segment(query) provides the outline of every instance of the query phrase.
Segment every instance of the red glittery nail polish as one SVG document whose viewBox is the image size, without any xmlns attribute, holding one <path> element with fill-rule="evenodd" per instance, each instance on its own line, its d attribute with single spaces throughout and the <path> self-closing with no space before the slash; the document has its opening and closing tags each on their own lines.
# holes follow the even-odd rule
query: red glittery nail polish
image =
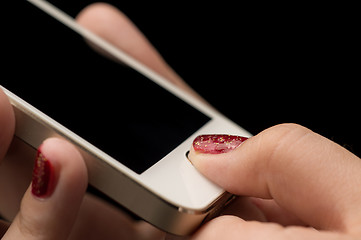
<svg viewBox="0 0 361 240">
<path fill-rule="evenodd" d="M 241 144 L 249 138 L 245 137 L 230 135 L 219 135 L 215 134 L 217 135 L 201 135 L 196 138 L 193 142 L 193 147 L 195 151 L 199 153 L 216 154 L 226 153 L 236 148 Z"/>
<path fill-rule="evenodd" d="M 32 194 L 38 197 L 44 198 L 50 196 L 53 191 L 54 183 L 54 175 L 53 166 L 52 166 L 50 161 L 43 155 L 39 147 L 35 161 L 33 172 L 32 181 Z"/>
</svg>

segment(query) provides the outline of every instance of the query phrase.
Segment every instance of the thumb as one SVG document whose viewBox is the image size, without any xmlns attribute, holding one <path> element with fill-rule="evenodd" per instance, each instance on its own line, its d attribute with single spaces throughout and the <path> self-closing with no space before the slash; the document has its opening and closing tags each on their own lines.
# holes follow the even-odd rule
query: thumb
<svg viewBox="0 0 361 240">
<path fill-rule="evenodd" d="M 294 124 L 283 124 L 268 129 L 257 135 L 247 140 L 236 136 L 207 135 L 198 137 L 194 142 L 189 157 L 195 167 L 207 177 L 228 191 L 237 195 L 250 196 L 268 199 L 274 199 L 279 206 L 295 216 L 305 223 L 316 228 L 337 230 L 345 232 L 359 230 L 361 211 L 360 205 L 361 193 L 359 188 L 361 181 L 361 162 L 359 158 L 335 143 L 301 126 Z"/>
<path fill-rule="evenodd" d="M 87 186 L 87 173 L 85 164 L 80 154 L 73 145 L 63 140 L 53 138 L 47 140 L 39 147 L 36 158 L 34 167 L 32 184 L 27 190 L 22 200 L 20 210 L 3 239 L 15 239 L 19 240 L 24 239 L 36 240 L 43 239 L 67 239 L 74 223 Z"/>
</svg>

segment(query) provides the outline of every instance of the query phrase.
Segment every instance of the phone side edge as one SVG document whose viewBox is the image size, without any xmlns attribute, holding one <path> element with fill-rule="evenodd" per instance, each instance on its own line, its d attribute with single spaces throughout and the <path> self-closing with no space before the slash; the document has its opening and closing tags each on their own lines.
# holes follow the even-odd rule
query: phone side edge
<svg viewBox="0 0 361 240">
<path fill-rule="evenodd" d="M 124 173 L 115 168 L 101 158 L 82 143 L 68 135 L 67 131 L 63 131 L 62 127 L 53 127 L 56 122 L 50 118 L 44 119 L 42 113 L 0 85 L 0 86 L 9 98 L 14 110 L 16 122 L 16 126 L 15 135 L 27 144 L 31 145 L 35 150 L 46 138 L 55 137 L 65 139 L 70 141 L 78 148 L 85 160 L 89 176 L 89 184 L 91 185 L 121 205 L 151 224 L 167 232 L 177 235 L 183 236 L 188 235 L 195 231 L 204 221 L 207 221 L 217 215 L 222 206 L 229 202 L 233 195 L 226 192 L 217 199 L 205 209 L 197 211 L 176 206 L 161 198 L 153 192 L 146 188 Z M 54 121 L 52 125 L 49 121 Z M 115 186 L 114 182 L 118 183 Z"/>
<path fill-rule="evenodd" d="M 209 116 L 217 116 L 222 114 L 219 111 L 205 101 L 201 101 L 195 96 L 190 93 L 185 91 L 169 81 L 164 77 L 149 67 L 117 47 L 108 41 L 89 30 L 76 22 L 75 19 L 48 1 L 42 0 L 26 0 L 29 2 L 74 31 L 85 39 L 112 56 L 113 57 L 148 78 L 152 81 L 188 104 Z"/>
</svg>

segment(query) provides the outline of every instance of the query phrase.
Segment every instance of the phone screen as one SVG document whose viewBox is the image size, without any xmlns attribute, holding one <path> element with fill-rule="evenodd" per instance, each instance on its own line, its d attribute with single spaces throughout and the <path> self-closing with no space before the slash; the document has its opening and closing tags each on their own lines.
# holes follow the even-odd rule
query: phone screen
<svg viewBox="0 0 361 240">
<path fill-rule="evenodd" d="M 210 118 L 132 69 L 101 56 L 88 47 L 82 37 L 29 3 L 24 1 L 20 1 L 15 4 L 18 12 L 20 11 L 22 21 L 15 21 L 8 26 L 3 34 L 8 36 L 5 40 L 8 47 L 5 52 L 6 64 L 4 77 L 1 81 L 2 85 L 52 118 L 71 130 L 137 173 L 142 173 L 161 159 L 201 127 L 208 122 Z"/>
</svg>

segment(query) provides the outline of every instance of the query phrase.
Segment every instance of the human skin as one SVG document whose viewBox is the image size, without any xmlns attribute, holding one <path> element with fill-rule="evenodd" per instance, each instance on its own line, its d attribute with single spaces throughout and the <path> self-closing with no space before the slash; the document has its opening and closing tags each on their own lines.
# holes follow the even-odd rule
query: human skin
<svg viewBox="0 0 361 240">
<path fill-rule="evenodd" d="M 283 124 L 268 129 L 245 141 L 232 151 L 220 154 L 200 153 L 191 148 L 190 158 L 195 167 L 203 174 L 230 192 L 243 196 L 227 209 L 224 215 L 206 224 L 190 239 L 353 239 L 361 237 L 360 186 L 361 162 L 359 158 L 333 142 L 301 126 L 294 124 Z M 2 175 L 1 182 L 15 192 L 0 193 L 1 198 L 9 199 L 8 203 L 22 200 L 20 209 L 11 206 L 6 214 L 10 220 L 14 216 L 13 223 L 3 239 L 156 239 L 173 238 L 143 222 L 134 221 L 120 211 L 100 200 L 85 193 L 87 178 L 85 165 L 80 153 L 70 144 L 60 139 L 48 139 L 41 145 L 41 151 L 52 164 L 57 178 L 56 184 L 49 195 L 40 198 L 32 194 L 30 185 L 24 195 L 15 191 L 15 182 Z M 100 35 L 148 66 L 186 91 L 196 94 L 169 66 L 144 36 L 124 14 L 107 4 L 94 4 L 85 9 L 77 18 L 79 23 Z M 0 159 L 8 160 L 3 158 L 9 147 L 14 132 L 14 116 L 6 96 L 0 91 Z M 2 172 L 18 174 L 20 171 L 10 164 L 2 164 Z M 1 214 L 9 205 L 0 205 Z M 98 25 L 93 24 L 95 18 Z M 69 211 L 73 214 L 63 214 Z"/>
</svg>

